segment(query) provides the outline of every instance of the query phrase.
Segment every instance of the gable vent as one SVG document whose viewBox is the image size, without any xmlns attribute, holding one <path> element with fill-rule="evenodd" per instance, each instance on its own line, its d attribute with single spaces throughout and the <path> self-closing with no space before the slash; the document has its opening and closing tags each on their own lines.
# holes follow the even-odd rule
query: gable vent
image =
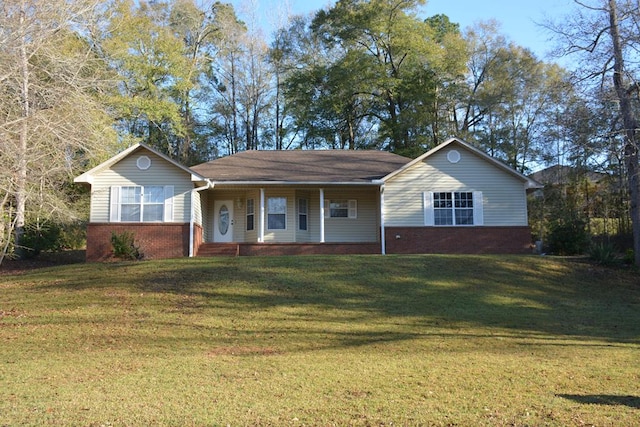
<svg viewBox="0 0 640 427">
<path fill-rule="evenodd" d="M 136 164 L 139 170 L 148 170 L 151 165 L 151 161 L 149 157 L 144 155 L 137 158 Z"/>
<path fill-rule="evenodd" d="M 447 154 L 447 160 L 451 163 L 457 163 L 460 161 L 461 157 L 460 152 L 456 150 L 449 150 Z"/>
</svg>

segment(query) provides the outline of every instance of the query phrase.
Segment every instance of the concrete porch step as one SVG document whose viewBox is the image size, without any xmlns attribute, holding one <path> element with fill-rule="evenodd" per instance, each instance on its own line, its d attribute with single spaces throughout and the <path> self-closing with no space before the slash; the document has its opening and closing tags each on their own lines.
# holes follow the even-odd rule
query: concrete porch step
<svg viewBox="0 0 640 427">
<path fill-rule="evenodd" d="M 206 257 L 229 256 L 239 256 L 239 245 L 236 243 L 203 243 L 199 248 L 197 252 L 197 257 Z"/>
</svg>

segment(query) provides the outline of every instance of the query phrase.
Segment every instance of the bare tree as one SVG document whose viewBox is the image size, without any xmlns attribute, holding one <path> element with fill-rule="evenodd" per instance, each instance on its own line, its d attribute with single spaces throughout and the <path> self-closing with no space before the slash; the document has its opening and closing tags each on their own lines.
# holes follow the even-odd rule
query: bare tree
<svg viewBox="0 0 640 427">
<path fill-rule="evenodd" d="M 271 94 L 272 81 L 267 62 L 267 46 L 260 31 L 254 30 L 239 19 L 232 5 L 216 3 L 214 7 L 214 24 L 218 31 L 214 43 L 216 47 L 213 53 L 211 83 L 213 89 L 211 102 L 212 130 L 217 134 L 221 144 L 228 153 L 261 148 L 265 145 L 260 142 L 268 125 L 267 115 Z"/>
<path fill-rule="evenodd" d="M 583 83 L 595 82 L 605 92 L 612 86 L 615 92 L 620 119 L 616 122 L 617 126 L 611 129 L 611 140 L 622 139 L 624 162 L 626 168 L 633 235 L 635 264 L 640 266 L 640 189 L 638 157 L 638 120 L 639 90 L 638 75 L 640 71 L 637 51 L 640 47 L 640 37 L 638 33 L 640 18 L 640 4 L 634 0 L 574 0 L 577 7 L 575 13 L 569 16 L 561 23 L 551 23 L 547 26 L 553 31 L 561 46 L 559 53 L 576 57 L 580 62 L 576 65 L 578 79 Z"/>
<path fill-rule="evenodd" d="M 0 200 L 2 204 L 2 233 L 0 237 L 0 263 L 10 248 L 9 237 L 14 231 L 14 244 L 19 253 L 30 206 L 41 210 L 33 215 L 67 215 L 58 187 L 73 172 L 74 164 L 94 156 L 105 148 L 104 140 L 110 135 L 110 123 L 98 101 L 105 76 L 103 65 L 94 53 L 94 48 L 87 38 L 90 32 L 91 19 L 100 3 L 96 0 L 82 0 L 71 2 L 64 0 L 54 0 L 43 2 L 36 0 L 0 0 L 0 147 Z"/>
<path fill-rule="evenodd" d="M 613 83 L 620 105 L 620 111 L 623 119 L 625 143 L 624 148 L 625 163 L 627 170 L 630 199 L 630 211 L 632 223 L 634 246 L 634 260 L 636 265 L 640 265 L 640 199 L 638 153 L 638 126 L 635 113 L 632 107 L 631 94 L 637 91 L 637 82 L 629 83 L 626 74 L 624 51 L 624 43 L 622 39 L 619 23 L 617 6 L 615 0 L 608 0 L 608 10 L 610 26 L 609 32 L 613 48 Z M 638 8 L 631 13 L 638 14 Z"/>
</svg>

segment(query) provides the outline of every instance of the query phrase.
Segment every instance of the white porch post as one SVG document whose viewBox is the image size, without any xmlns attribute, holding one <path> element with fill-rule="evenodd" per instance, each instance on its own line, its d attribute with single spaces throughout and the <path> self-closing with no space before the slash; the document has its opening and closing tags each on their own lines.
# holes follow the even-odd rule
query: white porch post
<svg viewBox="0 0 640 427">
<path fill-rule="evenodd" d="M 260 209 L 259 226 L 259 230 L 258 243 L 264 243 L 265 217 L 265 192 L 264 188 L 260 188 Z"/>
<path fill-rule="evenodd" d="M 325 226 L 324 195 L 324 189 L 320 187 L 320 238 L 320 242 L 323 243 L 325 242 Z"/>
<path fill-rule="evenodd" d="M 381 234 L 381 254 L 386 256 L 386 248 L 385 225 L 385 215 L 384 192 L 384 183 L 380 187 L 380 212 Z"/>
</svg>

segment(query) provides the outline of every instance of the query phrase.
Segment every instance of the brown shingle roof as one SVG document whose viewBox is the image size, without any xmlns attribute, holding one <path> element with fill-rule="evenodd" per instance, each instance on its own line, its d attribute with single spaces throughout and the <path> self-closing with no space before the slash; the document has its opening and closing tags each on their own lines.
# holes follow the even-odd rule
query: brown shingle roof
<svg viewBox="0 0 640 427">
<path fill-rule="evenodd" d="M 269 151 L 252 150 L 221 158 L 205 163 L 191 167 L 193 171 L 216 182 L 284 182 L 361 183 L 379 179 L 408 163 L 411 159 L 383 151 L 367 150 L 309 150 Z"/>
</svg>

